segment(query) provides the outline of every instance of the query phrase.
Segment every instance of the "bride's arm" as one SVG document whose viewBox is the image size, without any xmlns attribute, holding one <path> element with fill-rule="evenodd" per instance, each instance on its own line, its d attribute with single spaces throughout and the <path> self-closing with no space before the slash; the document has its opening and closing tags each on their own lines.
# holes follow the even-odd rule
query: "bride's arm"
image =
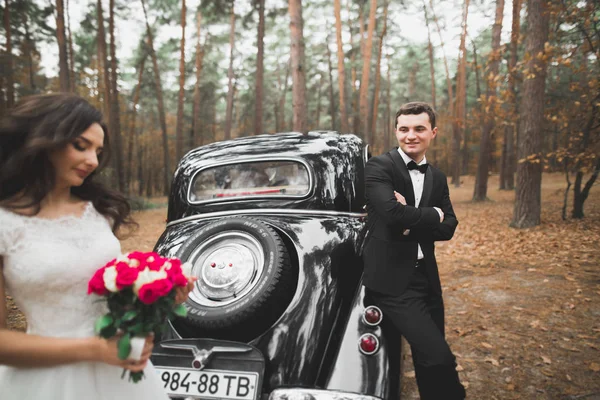
<svg viewBox="0 0 600 400">
<path fill-rule="evenodd" d="M 3 273 L 3 259 L 0 255 L 0 364 L 22 367 L 44 367 L 86 361 L 102 362 L 136 371 L 142 371 L 151 353 L 152 345 L 152 340 L 148 338 L 140 362 L 133 362 L 126 360 L 120 360 L 117 355 L 117 337 L 108 340 L 97 337 L 83 338 L 79 339 L 46 337 L 27 334 L 23 332 L 8 330 L 6 320 L 7 316 L 4 278 Z"/>
</svg>

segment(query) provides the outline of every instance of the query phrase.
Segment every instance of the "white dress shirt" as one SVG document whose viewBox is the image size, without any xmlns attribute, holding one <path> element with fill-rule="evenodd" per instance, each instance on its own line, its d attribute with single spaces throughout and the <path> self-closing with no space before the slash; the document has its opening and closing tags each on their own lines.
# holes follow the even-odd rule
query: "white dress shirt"
<svg viewBox="0 0 600 400">
<path fill-rule="evenodd" d="M 413 170 L 409 170 L 409 172 L 413 188 L 415 199 L 415 207 L 419 207 L 420 201 L 421 200 L 423 191 L 425 174 L 420 172 L 417 168 Z M 406 164 L 413 160 L 407 155 L 398 146 L 398 151 L 401 156 Z M 418 254 L 417 259 L 420 260 L 424 258 L 424 256 L 420 245 L 418 243 Z M 426 158 L 425 157 L 416 165 L 421 165 L 427 163 Z M 408 235 L 410 231 L 409 229 L 404 231 L 404 235 Z"/>
</svg>

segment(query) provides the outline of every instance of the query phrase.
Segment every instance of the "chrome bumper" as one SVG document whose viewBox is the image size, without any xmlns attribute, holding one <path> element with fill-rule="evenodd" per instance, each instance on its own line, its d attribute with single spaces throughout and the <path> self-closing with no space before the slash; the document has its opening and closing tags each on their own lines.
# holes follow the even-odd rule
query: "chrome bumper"
<svg viewBox="0 0 600 400">
<path fill-rule="evenodd" d="M 277 389 L 271 392 L 268 399 L 271 400 L 383 400 L 378 397 L 354 393 L 329 390 L 307 389 L 303 388 L 288 388 L 284 389 Z"/>
</svg>

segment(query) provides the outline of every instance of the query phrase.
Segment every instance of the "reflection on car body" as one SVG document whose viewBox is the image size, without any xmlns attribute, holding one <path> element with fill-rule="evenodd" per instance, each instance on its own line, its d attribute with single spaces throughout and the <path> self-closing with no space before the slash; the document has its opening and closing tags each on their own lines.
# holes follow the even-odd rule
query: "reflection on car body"
<svg viewBox="0 0 600 400">
<path fill-rule="evenodd" d="M 212 399 L 397 399 L 399 384 L 400 347 L 398 336 L 383 338 L 381 311 L 364 303 L 361 253 L 365 236 L 364 192 L 363 171 L 367 156 L 366 145 L 355 135 L 340 135 L 334 132 L 312 132 L 307 135 L 295 133 L 255 136 L 215 143 L 190 151 L 181 161 L 175 174 L 169 201 L 168 223 L 155 248 L 160 254 L 178 257 L 193 264 L 192 271 L 198 281 L 186 304 L 188 317 L 169 322 L 169 330 L 155 347 L 152 359 L 171 398 Z"/>
</svg>

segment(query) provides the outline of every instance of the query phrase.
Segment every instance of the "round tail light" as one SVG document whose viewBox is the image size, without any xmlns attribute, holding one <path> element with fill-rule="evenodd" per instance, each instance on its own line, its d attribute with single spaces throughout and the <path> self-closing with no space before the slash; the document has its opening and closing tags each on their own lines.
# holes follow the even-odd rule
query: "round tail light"
<svg viewBox="0 0 600 400">
<path fill-rule="evenodd" d="M 362 318 L 364 323 L 370 326 L 375 326 L 381 323 L 383 316 L 382 312 L 377 306 L 371 305 L 364 309 Z"/>
<path fill-rule="evenodd" d="M 362 335 L 359 340 L 359 349 L 363 354 L 367 355 L 371 355 L 376 353 L 379 347 L 379 339 L 374 335 L 370 333 Z"/>
</svg>

